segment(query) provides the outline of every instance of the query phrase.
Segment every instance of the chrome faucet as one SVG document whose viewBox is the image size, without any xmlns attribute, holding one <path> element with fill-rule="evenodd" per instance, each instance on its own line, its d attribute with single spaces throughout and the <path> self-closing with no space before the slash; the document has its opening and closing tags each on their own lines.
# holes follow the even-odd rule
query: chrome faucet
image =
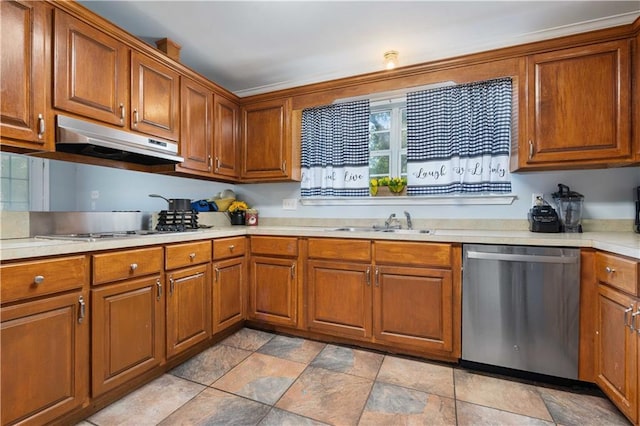
<svg viewBox="0 0 640 426">
<path fill-rule="evenodd" d="M 399 221 L 396 217 L 396 213 L 392 213 L 389 217 L 385 222 L 385 228 L 388 229 L 400 229 L 401 225 Z"/>
<path fill-rule="evenodd" d="M 407 223 L 407 227 L 410 231 L 411 230 L 413 229 L 411 217 L 410 213 L 408 211 L 404 211 L 405 216 L 406 216 Z"/>
</svg>

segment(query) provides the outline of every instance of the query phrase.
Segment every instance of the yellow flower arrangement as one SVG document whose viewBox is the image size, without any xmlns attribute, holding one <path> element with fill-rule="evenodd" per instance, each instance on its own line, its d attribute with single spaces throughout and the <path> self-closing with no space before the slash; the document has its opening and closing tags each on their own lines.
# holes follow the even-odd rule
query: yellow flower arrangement
<svg viewBox="0 0 640 426">
<path fill-rule="evenodd" d="M 228 211 L 231 213 L 238 211 L 245 211 L 249 208 L 247 204 L 243 201 L 233 201 L 228 208 Z"/>
<path fill-rule="evenodd" d="M 386 177 L 378 178 L 374 178 L 370 179 L 370 191 L 371 195 L 375 196 L 378 192 L 378 188 L 384 186 L 388 187 L 390 191 L 394 193 L 398 193 L 402 192 L 407 184 L 407 177 Z"/>
</svg>

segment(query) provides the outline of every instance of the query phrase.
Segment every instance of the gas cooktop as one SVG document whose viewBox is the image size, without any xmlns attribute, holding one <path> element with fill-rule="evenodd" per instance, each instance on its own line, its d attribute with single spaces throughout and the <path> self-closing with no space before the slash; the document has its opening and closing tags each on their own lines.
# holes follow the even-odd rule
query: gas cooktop
<svg viewBox="0 0 640 426">
<path fill-rule="evenodd" d="M 197 229 L 189 229 L 185 230 L 137 230 L 133 231 L 111 232 L 83 233 L 60 234 L 52 235 L 36 235 L 35 238 L 39 239 L 66 240 L 92 242 L 102 240 L 121 238 L 127 238 L 144 236 L 161 235 L 182 233 L 197 232 Z"/>
</svg>

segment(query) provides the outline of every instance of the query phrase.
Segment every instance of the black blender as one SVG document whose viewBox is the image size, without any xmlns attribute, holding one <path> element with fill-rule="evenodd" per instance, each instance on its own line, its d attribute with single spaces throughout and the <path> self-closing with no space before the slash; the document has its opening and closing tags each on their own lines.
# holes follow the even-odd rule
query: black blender
<svg viewBox="0 0 640 426">
<path fill-rule="evenodd" d="M 583 233 L 581 224 L 584 196 L 581 194 L 570 190 L 569 186 L 562 184 L 558 184 L 558 192 L 551 194 L 556 205 L 561 224 L 561 232 L 572 233 Z"/>
</svg>

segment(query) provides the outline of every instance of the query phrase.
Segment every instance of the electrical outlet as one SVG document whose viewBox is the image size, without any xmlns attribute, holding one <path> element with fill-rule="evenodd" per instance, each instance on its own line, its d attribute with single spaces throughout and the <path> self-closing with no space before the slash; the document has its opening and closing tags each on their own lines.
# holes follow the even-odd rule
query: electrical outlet
<svg viewBox="0 0 640 426">
<path fill-rule="evenodd" d="M 98 190 L 92 190 L 90 194 L 91 199 L 94 200 L 99 199 L 99 195 L 100 195 Z"/>
<path fill-rule="evenodd" d="M 542 193 L 532 193 L 531 205 L 533 206 L 537 205 L 537 201 L 539 197 L 542 201 L 544 194 Z"/>
<path fill-rule="evenodd" d="M 283 204 L 282 208 L 285 210 L 297 210 L 297 199 L 293 198 L 295 199 L 283 199 Z"/>
</svg>

